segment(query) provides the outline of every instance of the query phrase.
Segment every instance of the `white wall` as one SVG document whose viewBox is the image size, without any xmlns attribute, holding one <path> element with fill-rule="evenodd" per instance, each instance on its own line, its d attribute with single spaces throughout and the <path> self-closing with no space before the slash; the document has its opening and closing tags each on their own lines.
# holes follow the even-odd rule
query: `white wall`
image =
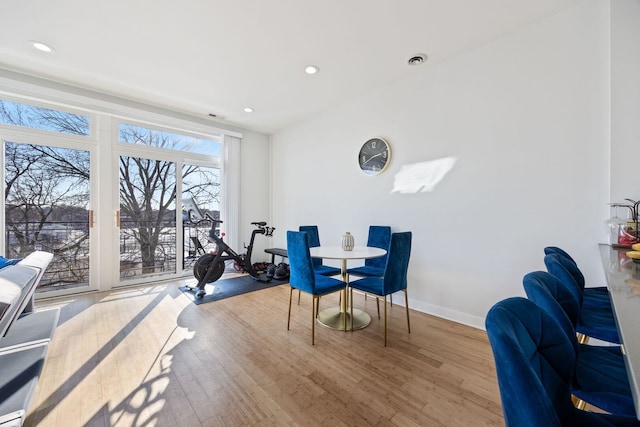
<svg viewBox="0 0 640 427">
<path fill-rule="evenodd" d="M 240 147 L 241 170 L 240 183 L 240 203 L 239 210 L 240 214 L 239 225 L 240 235 L 239 239 L 240 245 L 249 243 L 253 227 L 250 222 L 266 221 L 270 227 L 270 213 L 271 200 L 269 175 L 270 167 L 270 148 L 269 139 L 266 135 L 244 130 L 243 137 Z M 274 242 L 271 238 L 263 236 L 257 236 L 255 241 L 252 258 L 253 262 L 265 261 L 270 260 L 270 255 L 264 253 L 264 248 L 273 247 Z M 233 248 L 242 253 L 242 248 Z"/>
<path fill-rule="evenodd" d="M 493 303 L 508 296 L 523 295 L 521 280 L 525 273 L 543 268 L 543 246 L 560 245 L 576 257 L 588 280 L 603 281 L 596 243 L 604 240 L 602 223 L 608 215 L 609 85 L 609 3 L 594 0 L 440 64 L 425 64 L 415 75 L 272 136 L 272 181 L 274 226 L 279 227 L 273 242 L 285 247 L 285 229 L 295 229 L 302 224 L 318 224 L 323 244 L 338 244 L 344 231 L 352 231 L 358 244 L 365 244 L 369 224 L 389 224 L 394 231 L 411 230 L 414 237 L 409 273 L 410 307 L 483 328 L 485 314 Z M 457 164 L 432 193 L 390 194 L 395 175 L 403 165 L 446 157 L 457 156 Z M 392 146 L 392 160 L 387 172 L 373 178 L 359 172 L 356 157 L 361 144 L 373 136 L 385 137 Z"/>
<path fill-rule="evenodd" d="M 611 191 L 612 201 L 619 202 L 625 198 L 640 199 L 640 128 L 640 24 L 640 0 L 616 0 L 611 2 L 611 20 L 612 24 L 611 39 L 611 63 L 612 85 L 611 108 L 612 112 Z"/>
</svg>

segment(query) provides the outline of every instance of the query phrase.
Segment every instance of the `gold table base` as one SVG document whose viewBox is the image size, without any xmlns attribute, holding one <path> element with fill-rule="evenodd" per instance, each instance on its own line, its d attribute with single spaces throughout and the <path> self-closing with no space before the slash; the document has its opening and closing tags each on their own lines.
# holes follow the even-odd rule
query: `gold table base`
<svg viewBox="0 0 640 427">
<path fill-rule="evenodd" d="M 351 314 L 349 311 L 343 312 L 340 307 L 330 307 L 319 312 L 317 319 L 319 323 L 327 327 L 338 330 L 344 330 L 344 318 L 346 315 L 346 324 L 347 330 L 351 330 Z M 362 329 L 369 325 L 371 321 L 371 317 L 364 311 L 354 308 L 353 311 L 353 330 L 357 330 Z"/>
</svg>

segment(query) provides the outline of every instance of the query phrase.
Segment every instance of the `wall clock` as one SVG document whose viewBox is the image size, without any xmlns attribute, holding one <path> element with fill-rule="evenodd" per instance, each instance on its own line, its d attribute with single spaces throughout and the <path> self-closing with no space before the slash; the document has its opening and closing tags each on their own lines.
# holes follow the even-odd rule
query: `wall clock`
<svg viewBox="0 0 640 427">
<path fill-rule="evenodd" d="M 372 138 L 365 142 L 359 152 L 358 160 L 360 168 L 365 174 L 372 175 L 376 175 L 384 171 L 390 160 L 390 156 L 391 154 L 388 142 L 381 138 Z"/>
</svg>

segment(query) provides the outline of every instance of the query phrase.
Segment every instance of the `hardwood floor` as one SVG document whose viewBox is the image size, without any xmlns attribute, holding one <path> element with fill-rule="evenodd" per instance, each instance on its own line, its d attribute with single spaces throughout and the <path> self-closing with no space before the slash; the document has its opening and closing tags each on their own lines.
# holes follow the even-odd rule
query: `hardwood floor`
<svg viewBox="0 0 640 427">
<path fill-rule="evenodd" d="M 119 290 L 38 302 L 36 308 L 61 307 L 61 316 L 38 388 L 29 411 L 26 426 L 444 426 L 466 426 L 504 425 L 492 354 L 485 332 L 411 310 L 411 335 L 407 330 L 404 306 L 389 307 L 388 348 L 383 347 L 383 323 L 377 319 L 375 299 L 354 295 L 355 306 L 366 310 L 374 320 L 365 330 L 344 333 L 316 325 L 316 346 L 310 345 L 311 298 L 303 293 L 300 306 L 293 304 L 291 330 L 286 329 L 289 286 L 283 285 L 197 306 L 173 284 Z M 321 298 L 321 309 L 338 304 L 337 295 Z"/>
</svg>

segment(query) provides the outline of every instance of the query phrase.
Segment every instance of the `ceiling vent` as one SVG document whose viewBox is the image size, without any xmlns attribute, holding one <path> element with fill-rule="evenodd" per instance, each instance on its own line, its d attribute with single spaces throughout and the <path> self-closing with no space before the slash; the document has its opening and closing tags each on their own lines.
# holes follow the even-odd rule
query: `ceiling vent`
<svg viewBox="0 0 640 427">
<path fill-rule="evenodd" d="M 416 54 L 409 58 L 409 59 L 407 63 L 411 66 L 415 66 L 423 64 L 427 59 L 427 55 L 422 53 L 418 53 L 420 54 Z"/>
</svg>

